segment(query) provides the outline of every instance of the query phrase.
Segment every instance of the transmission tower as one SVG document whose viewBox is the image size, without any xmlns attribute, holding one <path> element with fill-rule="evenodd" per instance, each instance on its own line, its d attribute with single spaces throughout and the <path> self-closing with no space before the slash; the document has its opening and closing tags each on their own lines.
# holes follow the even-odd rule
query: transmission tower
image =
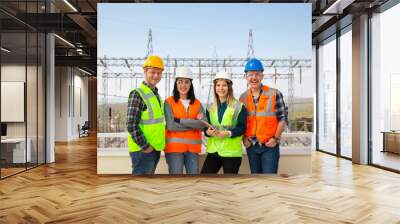
<svg viewBox="0 0 400 224">
<path fill-rule="evenodd" d="M 146 57 L 150 55 L 153 55 L 153 50 L 152 35 L 152 31 L 153 30 L 149 29 L 148 37 L 147 46 Z"/>
<path fill-rule="evenodd" d="M 212 55 L 212 65 L 211 69 L 212 77 L 210 77 L 209 87 L 208 91 L 207 102 L 210 102 L 210 97 L 212 96 L 211 91 L 212 93 L 212 80 L 213 78 L 219 70 L 218 56 L 216 47 L 214 46 L 213 52 Z"/>
<path fill-rule="evenodd" d="M 291 66 L 289 68 L 288 87 L 288 112 L 289 118 L 293 118 L 294 106 L 294 77 L 293 60 L 291 56 L 290 58 L 290 62 Z M 292 130 L 293 130 L 293 122 L 289 122 L 289 131 Z"/>
<path fill-rule="evenodd" d="M 249 32 L 248 48 L 247 55 L 247 59 L 254 58 L 254 47 L 253 38 L 252 29 L 250 29 Z"/>
</svg>

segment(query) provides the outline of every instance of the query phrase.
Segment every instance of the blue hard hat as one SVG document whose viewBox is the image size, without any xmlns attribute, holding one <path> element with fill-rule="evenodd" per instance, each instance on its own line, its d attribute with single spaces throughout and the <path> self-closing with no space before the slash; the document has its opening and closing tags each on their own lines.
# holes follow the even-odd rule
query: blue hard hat
<svg viewBox="0 0 400 224">
<path fill-rule="evenodd" d="M 263 66 L 261 61 L 255 58 L 250 59 L 247 63 L 246 63 L 244 72 L 253 71 L 259 71 L 263 72 L 264 70 Z"/>
</svg>

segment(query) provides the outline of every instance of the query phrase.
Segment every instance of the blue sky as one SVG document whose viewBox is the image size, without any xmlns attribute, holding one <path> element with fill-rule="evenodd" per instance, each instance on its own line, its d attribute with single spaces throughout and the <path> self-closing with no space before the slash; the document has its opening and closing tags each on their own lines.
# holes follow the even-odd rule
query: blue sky
<svg viewBox="0 0 400 224">
<path fill-rule="evenodd" d="M 287 58 L 291 55 L 295 58 L 311 58 L 311 4 L 267 4 L 263 3 L 223 4 L 164 4 L 102 3 L 98 5 L 98 57 L 144 57 L 146 52 L 148 31 L 151 27 L 153 34 L 153 45 L 154 53 L 164 57 L 212 57 L 215 48 L 219 58 L 228 57 L 245 57 L 247 53 L 248 37 L 249 28 L 253 30 L 253 37 L 256 57 L 265 58 Z"/>
</svg>

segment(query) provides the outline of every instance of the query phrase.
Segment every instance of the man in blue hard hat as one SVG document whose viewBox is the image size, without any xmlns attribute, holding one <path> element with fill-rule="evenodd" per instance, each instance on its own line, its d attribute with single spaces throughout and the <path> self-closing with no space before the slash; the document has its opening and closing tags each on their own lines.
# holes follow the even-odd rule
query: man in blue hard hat
<svg viewBox="0 0 400 224">
<path fill-rule="evenodd" d="M 240 96 L 240 100 L 244 105 L 248 112 L 247 123 L 247 128 L 243 139 L 243 143 L 246 148 L 252 175 L 253 173 L 277 173 L 280 155 L 279 148 L 280 139 L 287 123 L 287 112 L 282 93 L 278 90 L 262 84 L 264 67 L 261 61 L 255 58 L 251 58 L 246 64 L 244 70 L 249 88 Z"/>
</svg>

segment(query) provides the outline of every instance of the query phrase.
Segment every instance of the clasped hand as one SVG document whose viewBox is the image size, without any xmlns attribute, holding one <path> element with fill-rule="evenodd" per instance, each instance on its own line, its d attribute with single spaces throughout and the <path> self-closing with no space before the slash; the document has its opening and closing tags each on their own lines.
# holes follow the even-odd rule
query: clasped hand
<svg viewBox="0 0 400 224">
<path fill-rule="evenodd" d="M 225 138 L 230 136 L 230 131 L 220 131 L 209 127 L 206 132 L 209 136 L 221 138 Z"/>
</svg>

